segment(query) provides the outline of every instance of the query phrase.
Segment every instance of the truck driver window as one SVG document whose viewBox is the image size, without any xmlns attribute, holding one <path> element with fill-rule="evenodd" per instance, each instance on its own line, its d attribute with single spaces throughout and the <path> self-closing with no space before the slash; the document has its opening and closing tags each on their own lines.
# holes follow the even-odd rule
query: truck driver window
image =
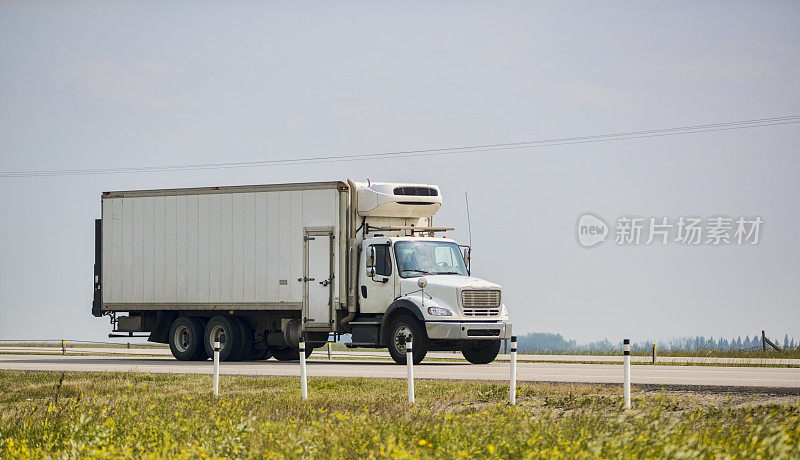
<svg viewBox="0 0 800 460">
<path fill-rule="evenodd" d="M 375 249 L 375 275 L 387 276 L 391 275 L 391 259 L 389 249 L 389 245 L 383 244 L 385 245 L 372 245 Z"/>
</svg>

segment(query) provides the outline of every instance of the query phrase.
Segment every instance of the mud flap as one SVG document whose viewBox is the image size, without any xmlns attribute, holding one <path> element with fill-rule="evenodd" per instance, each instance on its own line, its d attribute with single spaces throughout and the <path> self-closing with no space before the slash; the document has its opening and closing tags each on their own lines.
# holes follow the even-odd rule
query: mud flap
<svg viewBox="0 0 800 460">
<path fill-rule="evenodd" d="M 92 307 L 92 316 L 99 317 L 103 316 L 101 307 L 102 299 L 102 285 L 101 281 L 102 275 L 102 219 L 95 219 L 95 251 L 94 274 L 94 287 Z"/>
<path fill-rule="evenodd" d="M 167 311 L 158 311 L 156 316 L 155 325 L 148 339 L 149 342 L 162 343 L 169 343 L 169 331 L 173 321 L 177 315 L 175 312 Z"/>
</svg>

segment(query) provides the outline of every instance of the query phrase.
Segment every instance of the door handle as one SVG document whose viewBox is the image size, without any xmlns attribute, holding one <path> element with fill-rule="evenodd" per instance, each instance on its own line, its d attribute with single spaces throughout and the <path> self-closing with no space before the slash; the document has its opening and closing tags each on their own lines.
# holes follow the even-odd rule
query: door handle
<svg viewBox="0 0 800 460">
<path fill-rule="evenodd" d="M 305 282 L 311 281 L 315 281 L 315 278 L 298 278 L 298 281 Z"/>
</svg>

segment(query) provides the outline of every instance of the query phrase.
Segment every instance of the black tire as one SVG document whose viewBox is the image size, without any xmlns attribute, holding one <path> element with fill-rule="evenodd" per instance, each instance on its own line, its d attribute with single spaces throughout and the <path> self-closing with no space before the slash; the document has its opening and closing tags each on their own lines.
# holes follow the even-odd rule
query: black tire
<svg viewBox="0 0 800 460">
<path fill-rule="evenodd" d="M 199 361 L 204 361 L 209 359 L 209 355 L 207 353 L 205 347 L 201 341 L 201 343 L 197 348 L 196 354 L 192 360 Z M 196 325 L 201 334 L 200 337 L 202 342 L 204 336 L 205 332 L 205 321 L 201 318 L 195 317 L 191 317 L 191 320 L 196 323 Z"/>
<path fill-rule="evenodd" d="M 249 322 L 245 318 L 239 317 L 235 317 L 237 323 L 239 328 L 240 345 L 236 356 L 233 360 L 250 360 L 251 352 L 253 346 L 254 334 L 253 329 Z"/>
<path fill-rule="evenodd" d="M 398 364 L 406 364 L 406 358 L 405 339 L 409 333 L 412 337 L 413 357 L 414 364 L 418 364 L 423 360 L 427 353 L 428 349 L 428 337 L 422 325 L 416 318 L 406 315 L 400 315 L 391 321 L 388 333 L 388 349 L 393 360 Z"/>
<path fill-rule="evenodd" d="M 197 361 L 204 361 L 209 359 L 210 357 L 207 353 L 204 345 L 201 342 L 201 345 L 197 347 L 197 353 L 193 360 Z M 196 323 L 199 331 L 201 331 L 201 341 L 204 337 L 205 331 L 205 326 L 207 321 L 201 317 L 192 317 L 192 320 L 197 322 Z"/>
<path fill-rule="evenodd" d="M 275 358 L 279 361 L 299 361 L 299 348 L 287 347 L 282 347 L 278 348 L 272 348 L 272 353 Z M 306 358 L 310 357 L 312 353 L 313 349 L 306 346 L 305 353 Z"/>
<path fill-rule="evenodd" d="M 237 321 L 233 317 L 220 316 L 216 316 L 207 323 L 204 334 L 204 344 L 207 355 L 213 357 L 213 345 L 216 333 L 220 333 L 220 361 L 232 361 L 236 359 L 241 345 L 240 327 Z"/>
<path fill-rule="evenodd" d="M 256 361 L 257 360 L 268 360 L 272 355 L 272 351 L 269 347 L 259 348 L 254 346 L 251 350 L 250 355 L 250 360 Z"/>
<path fill-rule="evenodd" d="M 473 364 L 487 364 L 492 362 L 498 355 L 500 348 L 501 341 L 497 340 L 487 340 L 485 341 L 476 341 L 468 345 L 462 352 L 463 355 L 466 360 Z"/>
<path fill-rule="evenodd" d="M 189 361 L 198 359 L 206 353 L 203 347 L 203 331 L 202 324 L 197 318 L 187 317 L 178 317 L 173 322 L 170 329 L 168 338 L 171 352 L 175 358 L 181 361 Z"/>
</svg>

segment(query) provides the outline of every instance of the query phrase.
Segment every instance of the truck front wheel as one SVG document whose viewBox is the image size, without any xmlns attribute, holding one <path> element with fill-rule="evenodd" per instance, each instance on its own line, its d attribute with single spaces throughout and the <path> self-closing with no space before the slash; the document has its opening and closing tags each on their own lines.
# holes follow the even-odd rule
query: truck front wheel
<svg viewBox="0 0 800 460">
<path fill-rule="evenodd" d="M 202 323 L 198 318 L 188 317 L 179 317 L 173 321 L 169 333 L 169 343 L 171 352 L 176 359 L 184 361 L 207 359 L 202 341 L 203 339 L 203 327 Z"/>
<path fill-rule="evenodd" d="M 423 360 L 427 353 L 428 343 L 427 335 L 423 329 L 422 324 L 413 317 L 406 315 L 400 315 L 391 321 L 389 328 L 388 343 L 388 349 L 393 360 L 398 364 L 406 364 L 406 337 L 412 336 L 412 346 L 413 360 L 414 364 L 418 364 Z"/>
<path fill-rule="evenodd" d="M 500 341 L 497 340 L 485 341 L 476 341 L 467 345 L 462 351 L 464 358 L 472 364 L 487 364 L 492 362 L 498 355 L 500 348 Z"/>
</svg>

